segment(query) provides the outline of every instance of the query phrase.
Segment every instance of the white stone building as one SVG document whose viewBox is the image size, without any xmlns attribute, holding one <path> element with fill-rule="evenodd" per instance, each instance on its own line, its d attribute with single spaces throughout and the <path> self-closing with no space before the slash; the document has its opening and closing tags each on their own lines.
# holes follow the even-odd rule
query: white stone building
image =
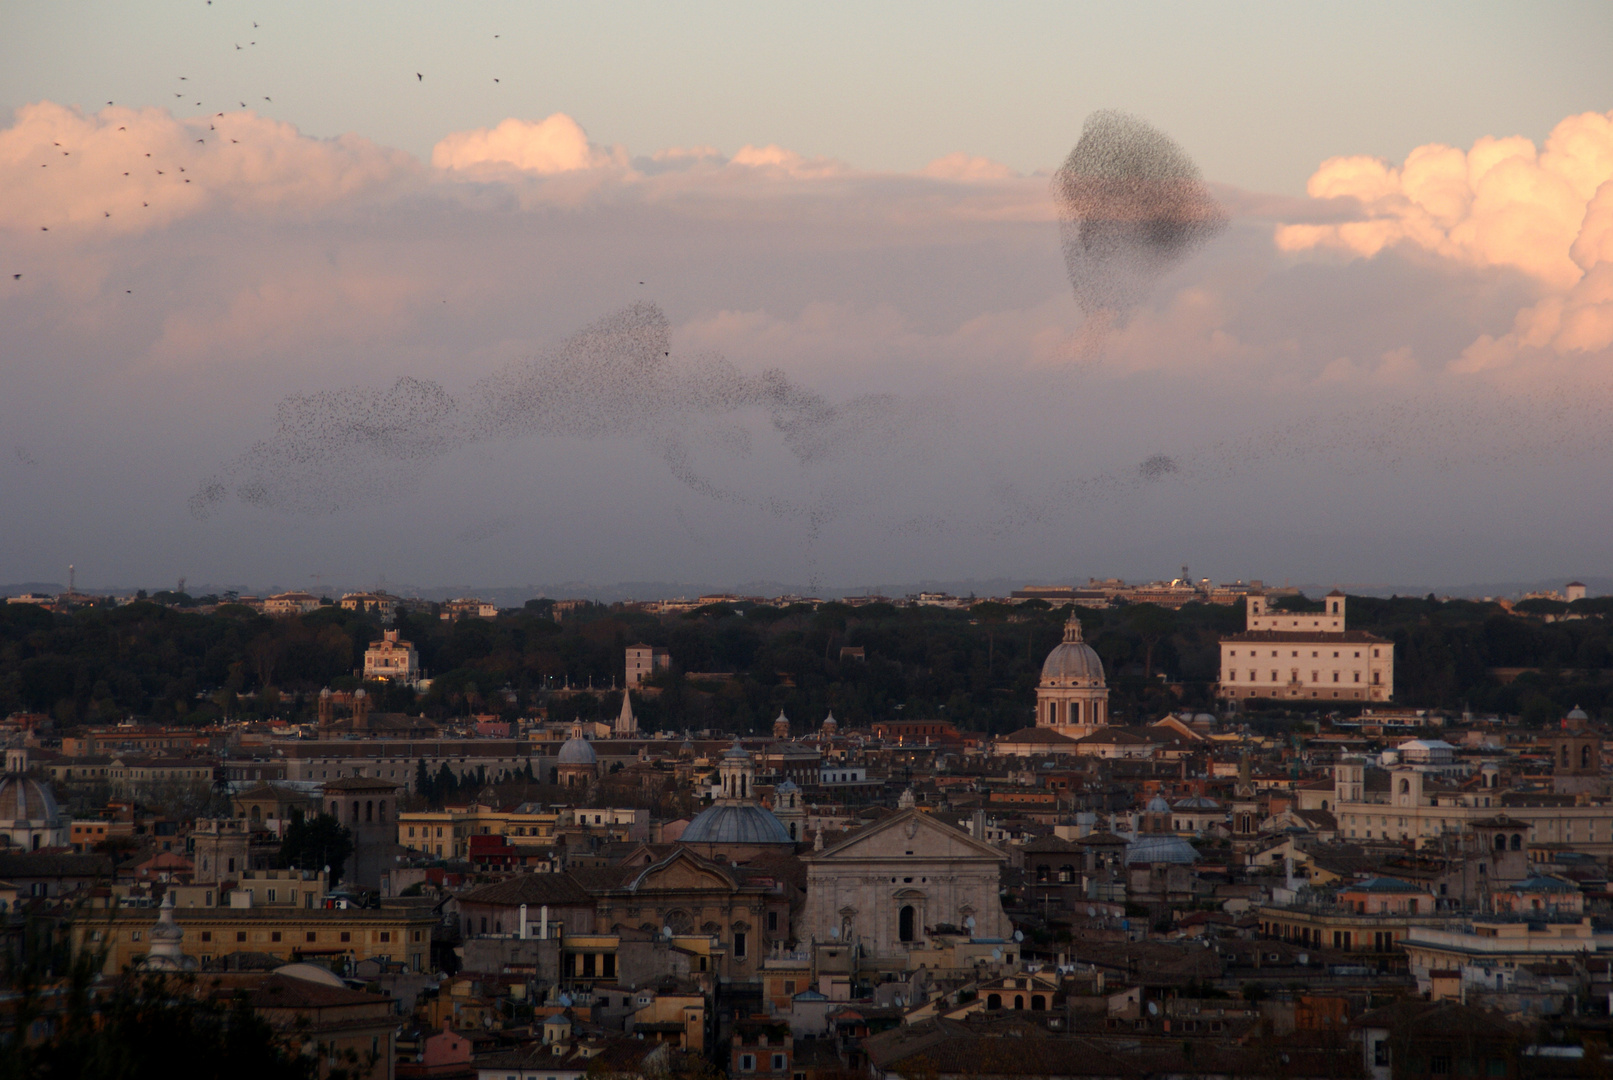
<svg viewBox="0 0 1613 1080">
<path fill-rule="evenodd" d="M 1246 600 L 1246 632 L 1222 638 L 1219 696 L 1234 699 L 1258 698 L 1382 702 L 1394 698 L 1394 646 L 1389 640 L 1361 631 L 1346 629 L 1346 597 L 1337 590 L 1326 596 L 1324 612 L 1274 612 L 1268 608 L 1265 596 L 1251 595 Z"/>
<path fill-rule="evenodd" d="M 1007 858 L 1001 851 L 910 806 L 830 847 L 802 857 L 807 866 L 807 897 L 798 934 L 801 941 L 817 944 L 858 944 L 871 957 L 900 957 L 929 947 L 936 926 L 953 926 L 977 939 L 1006 940 L 1013 931 L 999 900 L 999 867 Z"/>
</svg>

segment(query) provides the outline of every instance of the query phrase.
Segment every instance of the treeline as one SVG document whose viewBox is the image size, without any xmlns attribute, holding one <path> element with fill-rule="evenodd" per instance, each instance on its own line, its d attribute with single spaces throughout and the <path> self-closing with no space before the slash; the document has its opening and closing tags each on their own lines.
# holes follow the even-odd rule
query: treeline
<svg viewBox="0 0 1613 1080">
<path fill-rule="evenodd" d="M 592 605 L 556 623 L 546 600 L 489 620 L 442 621 L 429 611 L 400 614 L 395 627 L 415 646 L 433 683 L 428 693 L 370 685 L 374 709 L 443 718 L 487 713 L 512 718 L 543 709 L 551 719 L 609 719 L 619 710 L 625 646 L 640 641 L 670 649 L 675 670 L 654 679 L 655 694 L 634 697 L 642 728 L 763 731 L 782 709 L 797 731 L 816 727 L 831 709 L 843 725 L 906 717 L 947 719 L 966 729 L 1001 732 L 1029 724 L 1042 661 L 1061 640 L 1069 608 L 981 603 L 966 611 L 872 605 L 769 608 L 716 605 L 676 617 Z M 141 602 L 55 614 L 27 604 L 0 607 L 0 715 L 18 710 L 51 714 L 63 726 L 140 717 L 167 723 L 205 723 L 219 717 L 312 717 L 320 688 L 356 688 L 366 646 L 382 631 L 374 617 L 329 606 L 298 618 L 269 618 L 236 604 L 210 614 Z M 1577 704 L 1599 715 L 1610 707 L 1608 601 L 1527 602 L 1515 614 L 1488 603 L 1352 597 L 1348 623 L 1395 642 L 1397 704 L 1522 715 L 1530 723 L 1547 722 Z M 1212 709 L 1221 637 L 1244 628 L 1242 608 L 1194 604 L 1174 612 L 1146 604 L 1078 613 L 1086 638 L 1104 661 L 1117 720 L 1148 720 L 1171 709 Z M 1492 674 L 1494 668 L 1538 668 L 1505 685 Z M 860 647 L 863 659 L 841 652 Z"/>
</svg>

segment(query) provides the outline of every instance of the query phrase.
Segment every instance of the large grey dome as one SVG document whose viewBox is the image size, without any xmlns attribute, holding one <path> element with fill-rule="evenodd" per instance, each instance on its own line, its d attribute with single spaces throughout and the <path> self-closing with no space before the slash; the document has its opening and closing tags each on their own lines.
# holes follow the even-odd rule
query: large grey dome
<svg viewBox="0 0 1613 1080">
<path fill-rule="evenodd" d="M 557 757 L 557 764 L 597 765 L 597 755 L 590 743 L 580 735 L 574 735 L 563 744 Z"/>
<path fill-rule="evenodd" d="M 60 827 L 64 822 L 49 786 L 25 775 L 13 773 L 0 778 L 0 822 L 7 826 L 13 824 L 35 823 L 47 828 Z"/>
<path fill-rule="evenodd" d="M 724 843 L 747 844 L 773 844 L 790 845 L 794 843 L 784 825 L 767 809 L 750 803 L 719 803 L 698 814 L 678 839 L 683 843 L 720 844 Z"/>
<path fill-rule="evenodd" d="M 1126 846 L 1123 857 L 1126 864 L 1142 864 L 1165 863 L 1192 864 L 1199 859 L 1198 851 L 1188 842 L 1180 837 L 1168 834 L 1142 835 Z"/>
<path fill-rule="evenodd" d="M 1094 680 L 1101 684 L 1104 679 L 1102 662 L 1095 651 L 1083 641 L 1081 624 L 1073 614 L 1066 624 L 1064 640 L 1051 651 L 1044 662 L 1041 678 L 1044 684 L 1055 681 L 1078 680 Z"/>
</svg>

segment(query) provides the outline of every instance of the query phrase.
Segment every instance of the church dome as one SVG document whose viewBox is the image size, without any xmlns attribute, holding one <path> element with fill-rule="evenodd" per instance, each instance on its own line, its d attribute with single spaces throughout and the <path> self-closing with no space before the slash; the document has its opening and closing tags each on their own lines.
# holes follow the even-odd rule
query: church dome
<svg viewBox="0 0 1613 1080">
<path fill-rule="evenodd" d="M 1188 864 L 1196 862 L 1199 857 L 1197 850 L 1187 841 L 1175 835 L 1163 834 L 1144 835 L 1126 845 L 1123 856 L 1125 864 L 1154 864 L 1165 863 Z"/>
<path fill-rule="evenodd" d="M 584 765 L 593 765 L 597 763 L 597 754 L 587 739 L 579 734 L 575 734 L 562 745 L 557 758 L 557 764 Z"/>
<path fill-rule="evenodd" d="M 48 785 L 22 774 L 12 773 L 0 778 L 0 828 L 23 823 L 41 823 L 48 828 L 56 828 L 64 824 L 59 808 Z"/>
<path fill-rule="evenodd" d="M 775 787 L 775 793 L 788 793 L 797 792 L 800 790 L 793 780 L 787 778 Z"/>
<path fill-rule="evenodd" d="M 1149 813 L 1162 813 L 1169 814 L 1171 811 L 1171 807 L 1168 802 L 1159 795 L 1156 795 L 1146 803 L 1145 811 Z"/>
<path fill-rule="evenodd" d="M 1073 614 L 1066 624 L 1063 642 L 1051 651 L 1044 662 L 1041 678 L 1044 684 L 1059 680 L 1095 680 L 1101 684 L 1105 678 L 1102 663 L 1097 653 L 1083 641 L 1081 624 Z"/>
<path fill-rule="evenodd" d="M 720 803 L 705 810 L 695 817 L 679 838 L 680 843 L 721 844 L 774 844 L 789 845 L 794 843 L 784 825 L 767 809 L 751 803 Z"/>
</svg>

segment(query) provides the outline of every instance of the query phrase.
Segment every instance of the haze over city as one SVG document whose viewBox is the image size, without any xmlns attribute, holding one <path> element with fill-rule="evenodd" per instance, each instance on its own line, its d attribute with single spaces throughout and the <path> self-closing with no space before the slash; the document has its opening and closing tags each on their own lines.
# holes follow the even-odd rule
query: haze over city
<svg viewBox="0 0 1613 1080">
<path fill-rule="evenodd" d="M 1609 360 L 1613 360 L 1613 13 L 1604 5 L 1218 10 L 1189 5 L 845 8 L 793 13 L 724 5 L 590 8 L 250 5 L 17 6 L 0 25 L 0 494 L 11 513 L 0 543 L 0 582 L 61 582 L 70 561 L 83 588 L 169 586 L 179 577 L 225 585 L 692 582 L 718 589 L 765 580 L 823 590 L 880 582 L 1170 577 L 1183 562 L 1217 580 L 1454 585 L 1584 580 L 1608 563 Z M 1150 148 L 1156 180 L 1198 193 L 1169 212 L 1201 229 L 1124 282 L 1117 261 L 1072 262 L 1072 201 L 1056 177 L 1086 132 Z"/>
</svg>

